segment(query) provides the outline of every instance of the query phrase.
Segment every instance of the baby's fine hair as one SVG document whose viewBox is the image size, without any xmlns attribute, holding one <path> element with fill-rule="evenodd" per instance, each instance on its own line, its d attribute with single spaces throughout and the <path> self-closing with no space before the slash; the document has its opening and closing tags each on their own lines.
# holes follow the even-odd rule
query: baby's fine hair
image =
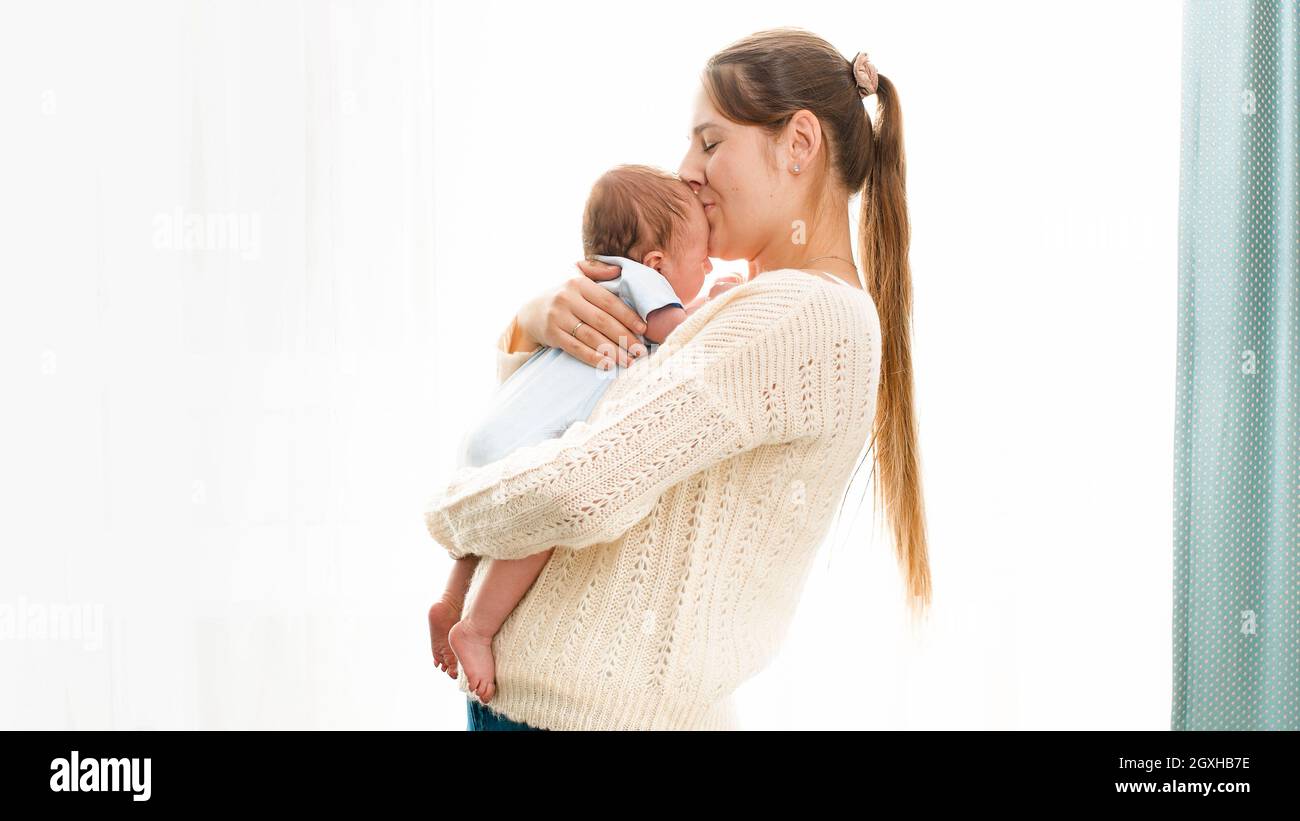
<svg viewBox="0 0 1300 821">
<path fill-rule="evenodd" d="M 586 204 L 583 220 L 583 244 L 585 256 L 602 255 L 622 256 L 639 261 L 650 250 L 665 250 L 672 245 L 676 229 L 685 222 L 693 193 L 688 185 L 674 174 L 646 165 L 625 164 L 617 166 L 603 174 L 594 184 Z"/>
</svg>

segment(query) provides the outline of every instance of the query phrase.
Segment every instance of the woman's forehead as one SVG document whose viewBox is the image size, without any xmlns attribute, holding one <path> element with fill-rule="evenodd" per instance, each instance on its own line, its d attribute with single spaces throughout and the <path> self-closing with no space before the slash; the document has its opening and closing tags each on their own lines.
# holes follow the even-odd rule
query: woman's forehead
<svg viewBox="0 0 1300 821">
<path fill-rule="evenodd" d="M 721 119 L 704 87 L 701 85 L 696 94 L 692 119 L 692 128 L 697 129 L 710 122 L 715 124 Z"/>
</svg>

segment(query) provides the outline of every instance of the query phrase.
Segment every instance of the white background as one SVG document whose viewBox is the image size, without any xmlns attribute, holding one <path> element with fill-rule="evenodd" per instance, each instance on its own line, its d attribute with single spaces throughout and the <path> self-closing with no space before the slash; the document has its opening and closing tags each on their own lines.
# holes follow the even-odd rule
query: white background
<svg viewBox="0 0 1300 821">
<path fill-rule="evenodd" d="M 825 545 L 782 656 L 739 691 L 742 719 L 751 728 L 1168 728 L 1170 679 L 1171 527 L 1181 6 L 1176 3 L 620 3 L 8 3 L 0 14 L 0 257 L 4 377 L 0 599 L 0 728 L 463 728 L 465 700 L 430 661 L 424 615 L 450 563 L 422 527 L 421 506 L 451 466 L 454 445 L 494 382 L 493 341 L 517 305 L 574 270 L 584 196 L 597 174 L 620 161 L 678 167 L 700 69 L 710 53 L 761 27 L 796 24 L 825 36 L 847 56 L 864 49 L 899 89 L 906 127 L 915 291 L 915 373 L 936 602 L 928 624 L 910 631 L 889 544 L 872 531 L 869 487 Z M 173 243 L 186 216 L 231 216 L 246 232 L 187 249 Z M 69 632 L 41 631 L 39 618 L 72 612 Z"/>
</svg>

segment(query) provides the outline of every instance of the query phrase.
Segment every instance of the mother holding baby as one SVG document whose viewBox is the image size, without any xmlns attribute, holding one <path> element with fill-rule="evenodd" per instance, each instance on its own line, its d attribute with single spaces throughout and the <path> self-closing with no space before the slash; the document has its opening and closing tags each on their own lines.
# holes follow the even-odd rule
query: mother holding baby
<svg viewBox="0 0 1300 821">
<path fill-rule="evenodd" d="M 732 692 L 771 660 L 783 641 L 817 550 L 866 446 L 914 616 L 924 612 L 931 599 L 910 350 L 911 279 L 901 110 L 893 84 L 861 53 L 851 60 L 811 32 L 781 29 L 758 32 L 713 55 L 704 69 L 688 150 L 677 173 L 705 206 L 709 257 L 749 260 L 749 277 L 705 302 L 641 362 L 640 316 L 596 281 L 619 275 L 618 267 L 583 261 L 582 274 L 525 304 L 501 337 L 498 376 L 503 380 L 541 346 L 563 349 L 596 368 L 612 356 L 624 368 L 586 422 L 576 423 L 562 435 L 484 466 L 460 471 L 425 511 L 429 532 L 453 556 L 517 559 L 555 548 L 544 569 L 493 639 L 496 687 L 490 708 L 477 700 L 460 673 L 473 727 L 516 729 L 739 729 Z M 853 259 L 848 199 L 862 193 L 859 231 L 861 274 Z M 874 125 L 863 100 L 876 105 Z"/>
</svg>

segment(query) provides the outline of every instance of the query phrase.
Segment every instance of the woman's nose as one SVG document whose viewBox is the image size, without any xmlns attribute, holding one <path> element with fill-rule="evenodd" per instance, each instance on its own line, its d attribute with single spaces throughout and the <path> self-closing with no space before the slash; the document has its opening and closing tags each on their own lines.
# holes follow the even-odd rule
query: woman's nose
<svg viewBox="0 0 1300 821">
<path fill-rule="evenodd" d="M 686 155 L 679 166 L 678 177 L 686 182 L 697 196 L 703 186 L 703 175 L 699 166 L 692 158 L 692 152 L 688 151 Z"/>
</svg>

